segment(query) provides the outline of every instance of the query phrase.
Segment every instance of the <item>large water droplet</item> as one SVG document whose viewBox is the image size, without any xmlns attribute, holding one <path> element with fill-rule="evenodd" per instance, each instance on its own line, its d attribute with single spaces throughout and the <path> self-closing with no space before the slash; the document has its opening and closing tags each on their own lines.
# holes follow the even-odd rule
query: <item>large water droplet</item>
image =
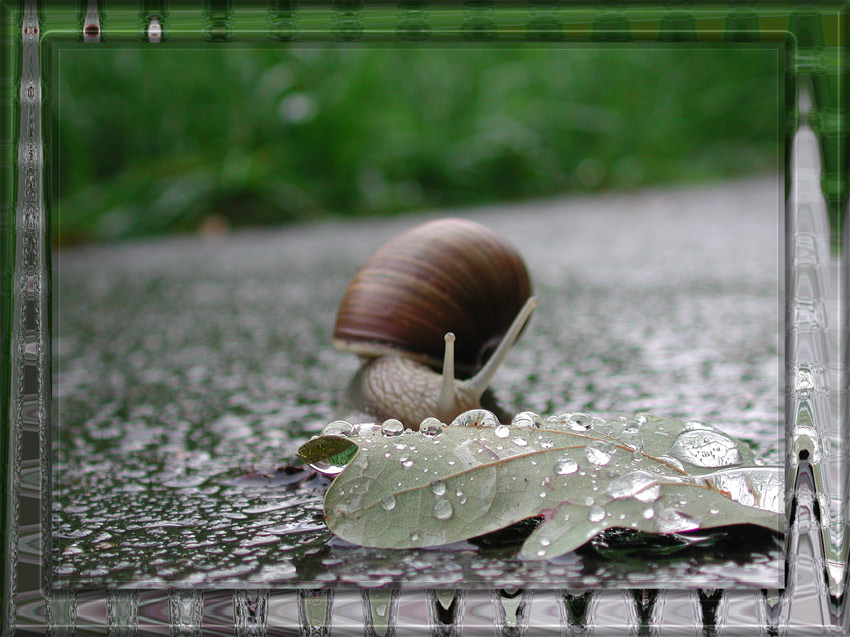
<svg viewBox="0 0 850 637">
<path fill-rule="evenodd" d="M 603 520 L 606 516 L 605 510 L 598 506 L 592 506 L 589 510 L 588 515 L 588 519 L 592 522 L 599 522 Z"/>
<path fill-rule="evenodd" d="M 371 435 L 376 432 L 380 431 L 380 426 L 374 423 L 360 423 L 353 425 L 353 429 L 357 436 L 364 437 Z"/>
<path fill-rule="evenodd" d="M 495 428 L 494 433 L 496 437 L 501 438 L 506 438 L 510 435 L 511 429 L 505 425 L 500 424 Z"/>
<path fill-rule="evenodd" d="M 395 508 L 396 502 L 396 498 L 391 494 L 384 497 L 381 501 L 381 505 L 385 510 L 389 511 Z"/>
<path fill-rule="evenodd" d="M 590 428 L 592 421 L 592 417 L 589 413 L 578 412 L 570 415 L 565 424 L 570 429 L 574 431 L 585 431 Z"/>
<path fill-rule="evenodd" d="M 655 477 L 648 473 L 643 471 L 634 471 L 619 477 L 612 481 L 607 490 L 612 497 L 617 498 L 633 497 L 642 502 L 648 503 L 656 501 L 661 495 L 661 487 L 657 482 Z"/>
<path fill-rule="evenodd" d="M 446 490 L 446 485 L 444 481 L 440 479 L 433 481 L 430 486 L 433 493 L 438 496 L 445 494 Z"/>
<path fill-rule="evenodd" d="M 498 426 L 499 422 L 496 416 L 490 411 L 483 409 L 473 409 L 460 414 L 449 426 L 476 427 L 494 427 Z"/>
<path fill-rule="evenodd" d="M 407 456 L 403 456 L 400 460 L 401 464 L 405 467 L 409 467 L 413 465 L 413 459 Z"/>
<path fill-rule="evenodd" d="M 696 529 L 700 527 L 699 521 L 692 517 L 675 509 L 665 509 L 658 514 L 655 524 L 657 530 L 662 533 L 668 533 L 681 532 Z"/>
<path fill-rule="evenodd" d="M 585 452 L 586 457 L 591 463 L 602 466 L 609 463 L 616 447 L 611 443 L 604 441 L 597 440 L 586 447 Z"/>
<path fill-rule="evenodd" d="M 511 425 L 518 428 L 540 428 L 544 422 L 541 416 L 534 412 L 528 411 L 517 413 L 512 420 Z"/>
<path fill-rule="evenodd" d="M 451 503 L 445 499 L 438 499 L 434 507 L 434 515 L 437 519 L 446 520 L 452 517 L 453 513 L 453 509 Z"/>
<path fill-rule="evenodd" d="M 518 436 L 517 436 L 512 439 L 513 443 L 518 446 L 522 447 L 527 446 L 528 443 L 526 439 L 522 437 Z"/>
<path fill-rule="evenodd" d="M 714 428 L 703 421 L 696 419 L 692 419 L 687 421 L 684 427 L 684 431 L 703 430 L 714 430 Z"/>
<path fill-rule="evenodd" d="M 785 513 L 785 496 L 783 474 L 781 468 L 771 467 L 724 470 L 700 478 L 720 491 L 728 493 L 731 499 L 747 506 L 751 506 L 778 513 Z"/>
<path fill-rule="evenodd" d="M 644 442 L 641 436 L 636 431 L 626 430 L 617 438 L 620 442 L 634 451 L 639 451 L 644 447 Z"/>
<path fill-rule="evenodd" d="M 326 425 L 322 430 L 321 434 L 327 436 L 351 436 L 354 432 L 354 428 L 352 424 L 346 421 L 338 420 L 339 421 L 334 421 Z"/>
<path fill-rule="evenodd" d="M 436 418 L 430 417 L 422 421 L 419 428 L 419 432 L 424 436 L 431 438 L 433 438 L 441 434 L 443 429 L 443 423 Z"/>
<path fill-rule="evenodd" d="M 576 472 L 579 467 L 577 463 L 573 460 L 569 458 L 564 458 L 557 461 L 554 468 L 556 474 L 561 475 L 568 475 Z"/>
<path fill-rule="evenodd" d="M 680 433 L 668 452 L 668 454 L 682 461 L 698 467 L 713 468 L 734 465 L 740 463 L 741 459 L 737 444 L 731 439 L 720 432 L 709 430 L 691 430 Z"/>
<path fill-rule="evenodd" d="M 560 414 L 547 416 L 544 420 L 544 424 L 548 426 L 555 426 L 564 425 L 572 415 L 572 413 L 566 412 Z"/>
<path fill-rule="evenodd" d="M 398 419 L 389 419 L 384 421 L 381 427 L 381 434 L 388 437 L 393 437 L 401 435 L 404 430 L 404 425 Z"/>
</svg>

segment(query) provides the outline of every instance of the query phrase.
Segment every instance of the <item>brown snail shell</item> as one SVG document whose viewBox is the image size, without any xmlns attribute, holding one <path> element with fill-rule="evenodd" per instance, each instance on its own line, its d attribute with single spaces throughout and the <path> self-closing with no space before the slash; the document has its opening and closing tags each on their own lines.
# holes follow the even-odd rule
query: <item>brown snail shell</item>
<svg viewBox="0 0 850 637">
<path fill-rule="evenodd" d="M 349 285 L 338 310 L 333 343 L 336 348 L 365 356 L 402 355 L 439 369 L 443 360 L 446 332 L 456 334 L 455 369 L 463 376 L 478 370 L 496 346 L 531 293 L 531 283 L 525 264 L 515 248 L 495 232 L 473 221 L 454 218 L 444 218 L 422 224 L 394 238 L 377 250 L 358 271 Z"/>
</svg>

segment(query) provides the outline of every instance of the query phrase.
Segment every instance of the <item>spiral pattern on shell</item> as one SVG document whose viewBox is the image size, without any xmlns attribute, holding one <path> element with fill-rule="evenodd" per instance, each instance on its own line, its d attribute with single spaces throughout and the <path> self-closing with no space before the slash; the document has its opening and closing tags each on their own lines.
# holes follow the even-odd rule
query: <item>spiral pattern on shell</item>
<svg viewBox="0 0 850 637">
<path fill-rule="evenodd" d="M 473 373 L 486 359 L 531 293 L 531 282 L 524 262 L 514 247 L 492 230 L 470 220 L 446 218 L 421 224 L 394 238 L 377 250 L 358 271 L 349 285 L 339 307 L 334 335 L 334 347 L 366 356 L 402 354 L 438 368 L 442 365 L 446 332 L 456 334 L 455 351 L 456 369 L 464 375 Z"/>
</svg>

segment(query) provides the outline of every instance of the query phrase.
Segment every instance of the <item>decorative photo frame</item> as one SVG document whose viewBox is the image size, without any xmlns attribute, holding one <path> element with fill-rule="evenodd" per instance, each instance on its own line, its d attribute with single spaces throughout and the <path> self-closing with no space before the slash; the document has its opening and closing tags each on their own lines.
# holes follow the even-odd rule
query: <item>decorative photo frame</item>
<svg viewBox="0 0 850 637">
<path fill-rule="evenodd" d="M 799 634 L 847 631 L 846 467 L 841 462 L 847 446 L 847 233 L 848 163 L 847 60 L 848 14 L 842 3 L 788 7 L 759 3 L 748 6 L 620 4 L 541 1 L 506 7 L 485 0 L 445 6 L 413 1 L 372 5 L 353 0 L 340 0 L 329 7 L 280 2 L 246 8 L 210 1 L 201 7 L 145 2 L 137 6 L 93 2 L 43 7 L 34 2 L 1 7 L 5 63 L 3 203 L 6 212 L 0 231 L 4 267 L 0 336 L 10 364 L 0 368 L 0 406 L 9 426 L 0 446 L 7 469 L 3 474 L 3 626 L 20 632 L 155 634 L 168 630 L 178 634 L 323 634 L 332 633 L 423 634 L 436 630 L 489 634 L 494 625 L 503 634 L 582 631 L 592 626 L 599 635 L 631 629 L 643 634 L 673 634 L 701 629 L 706 634 L 746 629 Z M 657 42 L 704 43 L 755 41 L 775 44 L 785 55 L 784 117 L 785 203 L 784 254 L 785 325 L 786 503 L 785 585 L 774 589 L 660 590 L 656 588 L 538 591 L 501 588 L 490 591 L 363 589 L 274 589 L 248 586 L 240 589 L 84 590 L 54 588 L 51 561 L 51 399 L 51 234 L 49 189 L 45 185 L 48 131 L 42 130 L 44 99 L 57 79 L 45 68 L 51 47 L 66 41 L 88 45 L 125 40 L 153 45 L 173 37 L 209 42 L 250 41 L 398 42 L 460 44 L 464 42 Z M 733 623 L 750 615 L 754 602 L 759 612 L 750 625 Z"/>
</svg>

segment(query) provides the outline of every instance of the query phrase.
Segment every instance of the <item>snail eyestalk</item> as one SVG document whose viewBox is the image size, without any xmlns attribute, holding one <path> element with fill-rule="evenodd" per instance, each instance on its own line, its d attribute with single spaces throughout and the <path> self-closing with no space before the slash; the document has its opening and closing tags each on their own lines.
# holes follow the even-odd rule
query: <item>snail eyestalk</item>
<svg viewBox="0 0 850 637">
<path fill-rule="evenodd" d="M 442 381 L 440 393 L 438 400 L 438 407 L 441 412 L 451 410 L 455 403 L 454 372 L 454 348 L 455 336 L 451 331 L 444 335 L 445 347 L 442 374 Z"/>
<path fill-rule="evenodd" d="M 494 352 L 484 365 L 474 376 L 463 382 L 466 389 L 473 395 L 480 399 L 488 387 L 493 377 L 530 317 L 537 304 L 537 298 L 531 295 L 516 316 Z"/>
</svg>

